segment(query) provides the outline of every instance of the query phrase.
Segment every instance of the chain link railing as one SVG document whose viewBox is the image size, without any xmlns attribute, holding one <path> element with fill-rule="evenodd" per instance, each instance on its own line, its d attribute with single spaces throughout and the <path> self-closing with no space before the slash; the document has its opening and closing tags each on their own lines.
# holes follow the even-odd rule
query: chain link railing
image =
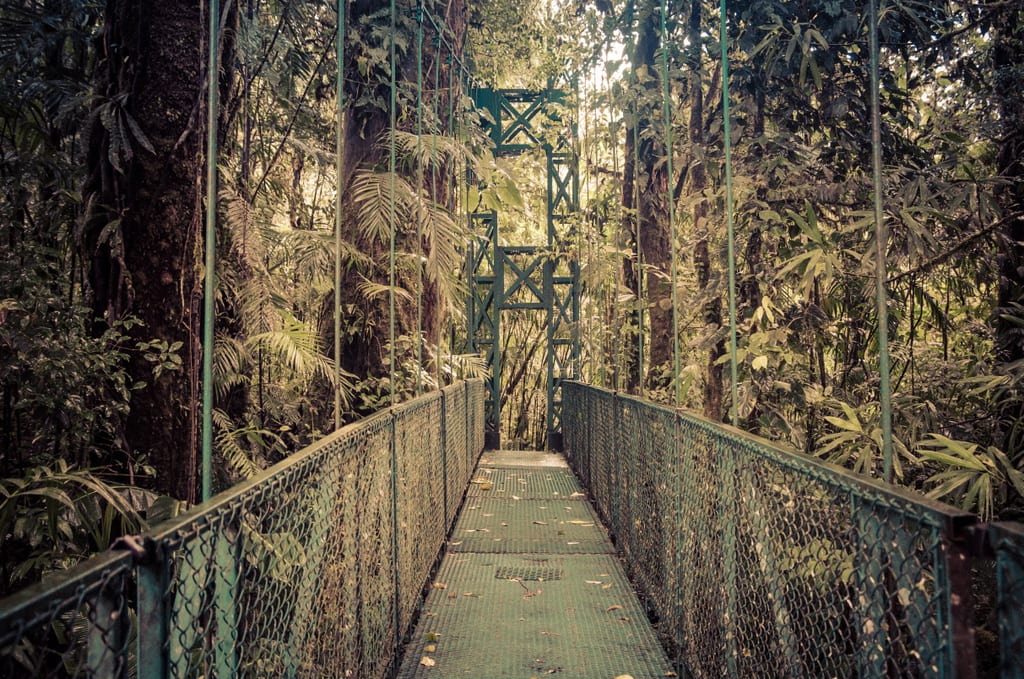
<svg viewBox="0 0 1024 679">
<path fill-rule="evenodd" d="M 975 673 L 971 557 L 988 558 L 973 550 L 976 516 L 808 457 L 784 451 L 765 441 L 689 414 L 578 383 L 564 384 L 564 443 L 569 460 L 614 534 L 618 547 L 684 677 L 974 677 Z M 1024 664 L 1024 530 L 1014 523 L 990 526 L 987 536 L 997 558 L 1003 677 L 1018 677 Z"/>
<path fill-rule="evenodd" d="M 997 585 L 997 609 L 1001 672 L 1003 677 L 1021 677 L 1024 673 L 1024 525 L 1016 523 L 998 523 L 990 526 L 988 537 L 996 559 Z"/>
<path fill-rule="evenodd" d="M 346 427 L 251 479 L 138 537 L 123 541 L 128 550 L 101 554 L 42 584 L 0 602 L 0 677 L 383 677 L 395 661 L 402 638 L 412 620 L 422 589 L 457 512 L 483 442 L 483 381 L 474 379 L 410 401 Z"/>
</svg>

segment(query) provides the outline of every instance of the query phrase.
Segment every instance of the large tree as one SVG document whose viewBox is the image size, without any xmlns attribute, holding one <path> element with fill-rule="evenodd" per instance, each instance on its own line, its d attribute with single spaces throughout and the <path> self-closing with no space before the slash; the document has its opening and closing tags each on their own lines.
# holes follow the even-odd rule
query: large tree
<svg viewBox="0 0 1024 679">
<path fill-rule="evenodd" d="M 96 318 L 107 325 L 136 318 L 140 323 L 131 327 L 128 335 L 150 348 L 131 352 L 128 372 L 137 386 L 123 427 L 124 445 L 133 459 L 146 461 L 155 468 L 157 488 L 181 499 L 196 499 L 196 456 L 200 347 L 201 270 L 204 112 L 206 68 L 204 3 L 176 0 L 109 0 L 98 50 L 94 84 L 95 95 L 86 161 L 91 172 L 85 184 L 81 245 L 84 258 L 90 260 L 89 289 Z M 180 353 L 181 369 L 154 370 L 155 364 L 174 365 L 168 355 Z"/>
</svg>

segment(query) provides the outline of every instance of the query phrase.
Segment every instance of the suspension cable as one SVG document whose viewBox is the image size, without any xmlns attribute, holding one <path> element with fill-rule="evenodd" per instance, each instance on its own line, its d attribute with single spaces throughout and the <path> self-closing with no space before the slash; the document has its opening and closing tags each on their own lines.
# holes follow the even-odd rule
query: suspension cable
<svg viewBox="0 0 1024 679">
<path fill-rule="evenodd" d="M 396 337 L 395 289 L 396 281 L 395 263 L 396 237 L 396 207 L 395 203 L 396 181 L 396 143 L 395 136 L 397 124 L 397 91 L 396 72 L 397 68 L 396 45 L 396 13 L 395 0 L 390 0 L 390 43 L 389 47 L 390 65 L 390 122 L 389 165 L 390 190 L 389 203 L 390 238 L 389 243 L 389 371 L 390 403 L 394 407 L 396 394 L 395 384 L 396 362 L 395 345 Z"/>
<path fill-rule="evenodd" d="M 668 55 L 669 48 L 667 22 L 667 0 L 662 0 L 661 8 L 662 57 L 663 113 L 665 128 L 665 143 L 667 166 L 667 193 L 670 246 L 670 275 L 672 315 L 673 361 L 672 381 L 674 386 L 674 402 L 677 407 L 681 405 L 681 389 L 679 357 L 677 279 L 676 259 L 677 253 L 673 181 L 673 160 L 671 100 Z"/>
<path fill-rule="evenodd" d="M 432 120 L 433 124 L 431 162 L 431 218 L 432 230 L 436 234 L 435 214 L 437 210 L 437 139 L 441 132 L 439 116 L 439 79 L 441 47 L 440 33 L 438 34 L 434 56 L 434 78 L 432 108 Z M 445 325 L 443 321 L 438 321 L 435 351 L 435 380 L 439 389 L 442 385 L 441 381 L 441 334 Z M 445 318 L 442 312 L 441 319 Z"/>
<path fill-rule="evenodd" d="M 874 215 L 876 258 L 876 299 L 878 326 L 880 395 L 880 412 L 882 435 L 883 478 L 886 483 L 892 483 L 893 465 L 892 415 L 891 408 L 890 360 L 888 344 L 888 327 L 886 273 L 886 263 L 887 225 L 884 217 L 882 199 L 882 161 L 880 109 L 878 22 L 878 0 L 869 0 L 869 11 L 870 93 Z"/>
<path fill-rule="evenodd" d="M 734 203 L 732 173 L 730 109 L 728 43 L 726 9 L 726 0 L 720 0 L 720 37 L 722 80 L 723 124 L 723 140 L 725 160 L 727 232 L 729 329 L 730 369 L 731 390 L 730 424 L 738 426 L 738 385 L 737 340 L 736 277 L 735 250 Z"/>
<path fill-rule="evenodd" d="M 337 70 L 336 77 L 336 118 L 335 122 L 336 142 L 335 154 L 336 172 L 335 229 L 334 236 L 334 343 L 334 425 L 336 430 L 341 427 L 341 305 L 340 297 L 342 282 L 342 206 L 343 142 L 344 85 L 345 31 L 345 0 L 337 0 L 338 23 L 336 41 Z"/>
<path fill-rule="evenodd" d="M 216 282 L 215 277 L 216 255 L 217 195 L 217 162 L 218 146 L 217 137 L 219 65 L 219 0 L 209 0 L 208 39 L 209 44 L 207 90 L 206 213 L 205 220 L 204 300 L 202 354 L 202 443 L 201 498 L 205 502 L 212 496 L 213 399 L 213 362 Z"/>
<path fill-rule="evenodd" d="M 423 219 L 422 208 L 422 198 L 424 179 L 422 150 L 423 88 L 423 11 L 422 0 L 417 1 L 417 195 L 416 273 L 417 289 L 417 329 L 416 342 L 417 356 L 416 379 L 416 394 L 420 395 L 422 390 L 423 348 L 422 344 L 423 326 L 423 284 L 422 223 Z"/>
</svg>

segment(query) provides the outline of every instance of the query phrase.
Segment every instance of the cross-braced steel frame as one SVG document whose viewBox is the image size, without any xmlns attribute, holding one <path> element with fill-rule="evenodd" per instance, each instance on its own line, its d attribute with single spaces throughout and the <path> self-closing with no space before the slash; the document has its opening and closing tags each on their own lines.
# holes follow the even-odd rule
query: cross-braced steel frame
<svg viewBox="0 0 1024 679">
<path fill-rule="evenodd" d="M 575 153 L 576 131 L 574 121 L 562 121 L 562 112 L 570 98 L 564 90 L 549 89 L 540 91 L 479 89 L 474 92 L 475 106 L 488 112 L 492 122 L 487 123 L 497 156 L 514 155 L 540 148 L 545 152 L 547 167 L 547 247 L 502 244 L 497 211 L 471 212 L 470 221 L 473 237 L 468 255 L 469 284 L 468 337 L 471 351 L 484 353 L 491 372 L 488 387 L 486 433 L 488 447 L 497 448 L 501 446 L 501 312 L 532 309 L 545 312 L 547 387 L 546 431 L 548 448 L 561 448 L 561 381 L 577 376 L 579 360 L 579 263 L 571 254 L 572 218 L 579 209 L 579 176 Z"/>
</svg>

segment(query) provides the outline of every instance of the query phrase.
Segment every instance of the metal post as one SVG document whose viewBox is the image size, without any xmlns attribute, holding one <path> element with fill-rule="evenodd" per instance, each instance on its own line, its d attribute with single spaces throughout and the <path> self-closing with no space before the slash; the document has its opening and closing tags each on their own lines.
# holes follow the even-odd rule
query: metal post
<svg viewBox="0 0 1024 679">
<path fill-rule="evenodd" d="M 139 679 L 163 679 L 169 676 L 169 669 L 167 649 L 168 627 L 168 613 L 165 599 L 168 583 L 168 563 L 163 550 L 159 550 L 155 548 L 136 564 L 137 612 L 137 630 L 136 643 L 137 675 Z"/>
<path fill-rule="evenodd" d="M 217 128 L 219 69 L 219 32 L 218 28 L 219 0 L 209 0 L 208 39 L 209 43 L 208 70 L 206 181 L 205 258 L 204 284 L 202 406 L 202 501 L 208 500 L 212 494 L 213 400 L 213 362 L 216 285 L 215 281 L 217 204 Z"/>
</svg>

